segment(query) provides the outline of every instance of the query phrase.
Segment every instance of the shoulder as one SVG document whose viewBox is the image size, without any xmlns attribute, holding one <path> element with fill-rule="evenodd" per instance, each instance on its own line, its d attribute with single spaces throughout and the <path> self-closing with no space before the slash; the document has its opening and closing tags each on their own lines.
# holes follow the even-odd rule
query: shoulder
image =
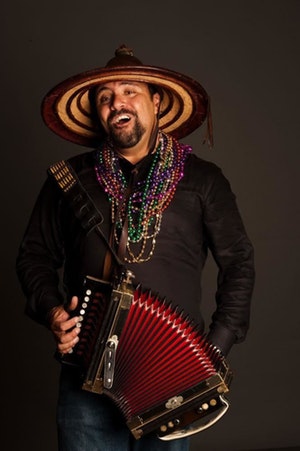
<svg viewBox="0 0 300 451">
<path fill-rule="evenodd" d="M 200 191 L 203 193 L 208 190 L 216 184 L 222 183 L 228 183 L 220 167 L 214 163 L 203 159 L 199 157 L 192 153 L 188 157 L 185 164 L 184 172 L 184 176 L 182 180 L 183 184 L 193 190 Z"/>
<path fill-rule="evenodd" d="M 64 161 L 67 161 L 77 173 L 79 173 L 83 172 L 88 169 L 94 167 L 95 161 L 96 150 L 91 150 L 71 157 L 65 160 L 62 160 L 54 162 L 52 164 L 47 170 L 48 174 L 51 167 L 52 168 Z"/>
<path fill-rule="evenodd" d="M 199 157 L 193 153 L 192 153 L 188 156 L 185 167 L 186 172 L 188 172 L 192 174 L 205 176 L 209 176 L 213 177 L 221 173 L 221 168 L 214 163 Z"/>
<path fill-rule="evenodd" d="M 94 167 L 95 161 L 96 150 L 92 150 L 74 156 L 70 158 L 67 160 L 71 165 L 77 173 L 80 173 L 90 169 Z"/>
<path fill-rule="evenodd" d="M 223 173 L 222 169 L 215 163 L 205 160 L 192 153 L 191 153 L 186 161 L 184 172 L 184 176 L 182 180 L 181 189 L 188 191 L 197 193 L 201 198 L 203 202 L 209 202 L 222 201 L 225 199 L 234 199 L 235 197 L 228 179 Z"/>
<path fill-rule="evenodd" d="M 71 157 L 71 158 L 54 162 L 47 170 L 48 177 L 46 181 L 46 186 L 49 186 L 51 190 L 61 191 L 61 180 L 68 180 L 68 174 L 64 168 L 63 162 L 67 162 L 72 168 L 78 177 L 84 185 L 94 183 L 94 171 L 96 150 L 92 150 Z"/>
</svg>

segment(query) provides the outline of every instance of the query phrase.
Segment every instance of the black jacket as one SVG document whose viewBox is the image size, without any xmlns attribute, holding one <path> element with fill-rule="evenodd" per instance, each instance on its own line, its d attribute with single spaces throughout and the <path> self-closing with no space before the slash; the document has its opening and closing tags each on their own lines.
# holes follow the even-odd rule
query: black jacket
<svg viewBox="0 0 300 451">
<path fill-rule="evenodd" d="M 153 256 L 148 262 L 129 264 L 135 275 L 135 281 L 146 289 L 150 289 L 181 307 L 205 330 L 201 314 L 201 275 L 209 248 L 218 267 L 216 307 L 209 329 L 208 338 L 227 354 L 233 343 L 242 341 L 245 337 L 249 324 L 250 303 L 254 280 L 253 248 L 247 236 L 229 183 L 216 165 L 201 159 L 192 154 L 186 160 L 184 176 L 179 183 L 173 199 L 163 214 L 162 224 Z M 39 195 L 22 242 L 17 260 L 17 271 L 22 287 L 27 298 L 26 313 L 35 320 L 46 324 L 49 310 L 74 295 L 79 295 L 85 274 L 101 278 L 106 245 L 97 234 L 92 232 L 87 236 L 54 181 L 48 177 Z M 70 162 L 104 217 L 102 229 L 108 238 L 110 229 L 110 206 L 106 195 L 97 181 L 94 168 L 95 150 L 72 158 Z M 147 158 L 137 165 L 142 177 L 149 164 Z M 63 289 L 60 288 L 59 274 L 63 268 Z"/>
</svg>

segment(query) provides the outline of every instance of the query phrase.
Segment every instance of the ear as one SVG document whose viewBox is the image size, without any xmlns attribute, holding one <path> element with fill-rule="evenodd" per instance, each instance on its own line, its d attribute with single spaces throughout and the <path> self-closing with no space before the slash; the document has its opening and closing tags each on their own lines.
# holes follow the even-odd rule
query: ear
<svg viewBox="0 0 300 451">
<path fill-rule="evenodd" d="M 160 97 L 159 93 L 155 93 L 153 96 L 153 102 L 155 110 L 155 114 L 158 114 L 159 113 L 160 101 Z"/>
</svg>

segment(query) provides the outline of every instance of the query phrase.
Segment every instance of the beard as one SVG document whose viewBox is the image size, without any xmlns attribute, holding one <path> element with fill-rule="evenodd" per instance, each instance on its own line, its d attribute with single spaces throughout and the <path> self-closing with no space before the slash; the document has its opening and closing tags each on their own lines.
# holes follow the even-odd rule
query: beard
<svg viewBox="0 0 300 451">
<path fill-rule="evenodd" d="M 116 128 L 109 122 L 108 129 L 109 127 L 109 135 L 112 141 L 117 148 L 121 148 L 123 149 L 130 148 L 136 145 L 140 141 L 146 130 L 139 120 L 138 116 L 131 112 L 131 115 L 133 115 L 133 119 L 131 119 L 134 123 L 130 131 Z M 128 112 L 122 109 L 121 113 L 126 113 Z M 114 114 L 119 114 L 119 112 Z"/>
</svg>

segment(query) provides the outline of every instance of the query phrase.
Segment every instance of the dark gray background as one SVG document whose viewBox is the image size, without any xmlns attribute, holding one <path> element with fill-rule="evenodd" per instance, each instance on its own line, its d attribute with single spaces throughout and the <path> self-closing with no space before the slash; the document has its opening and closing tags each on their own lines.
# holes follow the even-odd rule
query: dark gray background
<svg viewBox="0 0 300 451">
<path fill-rule="evenodd" d="M 192 450 L 215 451 L 230 451 L 300 446 L 299 419 L 299 289 L 299 200 L 299 1 L 294 0 L 146 1 L 107 2 L 105 6 L 99 0 L 73 1 L 53 0 L 49 2 L 16 0 L 1 7 L 2 82 L 1 223 L 1 290 L 2 312 L 1 318 L 2 376 L 1 404 L 5 419 L 2 423 L 1 450 L 55 451 L 56 435 L 54 420 L 57 383 L 59 368 L 53 358 L 54 344 L 49 332 L 23 315 L 24 301 L 14 271 L 17 249 L 47 168 L 51 163 L 85 150 L 58 138 L 44 126 L 39 113 L 41 99 L 51 87 L 69 76 L 105 64 L 119 44 L 127 43 L 145 63 L 163 66 L 183 72 L 200 81 L 212 97 L 215 145 L 212 151 L 201 144 L 205 130 L 198 130 L 185 139 L 201 157 L 216 162 L 230 180 L 256 253 L 257 280 L 253 300 L 251 327 L 246 342 L 235 347 L 230 354 L 230 362 L 235 374 L 230 396 L 231 406 L 225 417 L 212 428 L 194 437 Z M 212 307 L 215 283 L 215 267 L 209 260 L 204 279 L 204 307 L 209 317 Z"/>
</svg>

